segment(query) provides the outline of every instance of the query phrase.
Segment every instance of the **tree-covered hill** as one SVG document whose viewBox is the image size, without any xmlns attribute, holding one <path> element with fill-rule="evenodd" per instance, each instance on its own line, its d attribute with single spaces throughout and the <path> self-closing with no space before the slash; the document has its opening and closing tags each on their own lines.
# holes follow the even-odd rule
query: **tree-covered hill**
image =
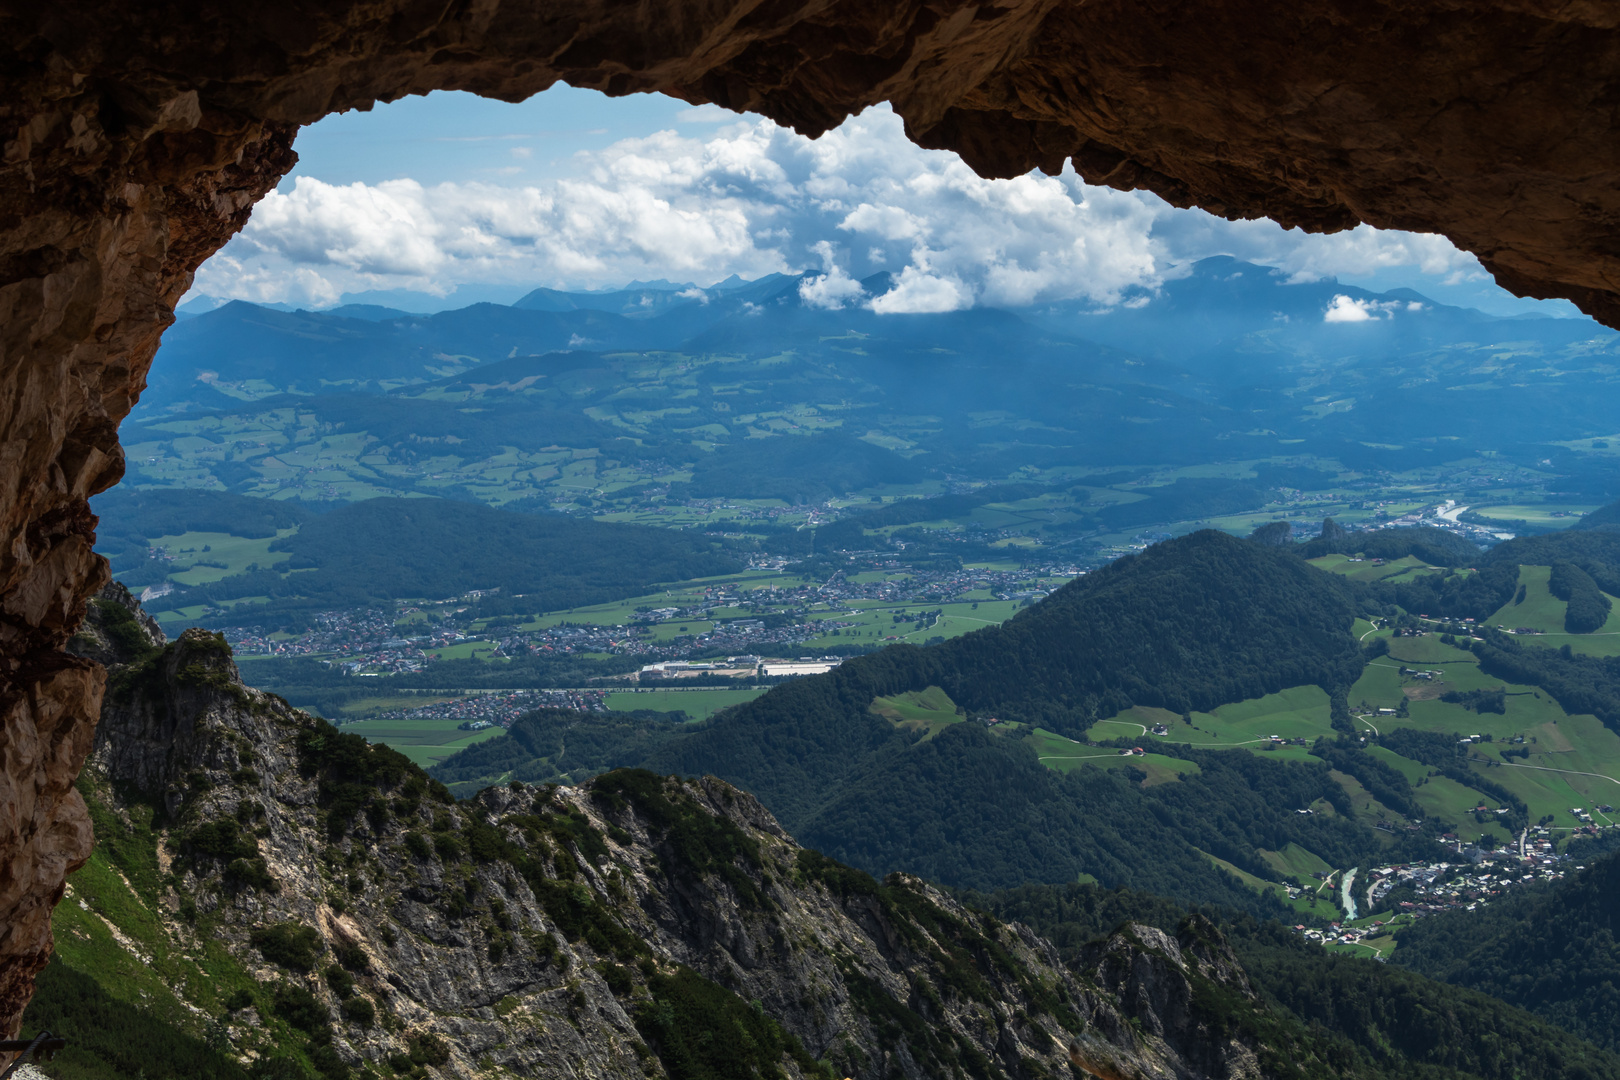
<svg viewBox="0 0 1620 1080">
<path fill-rule="evenodd" d="M 797 829 L 804 842 L 861 867 L 901 868 L 961 887 L 987 889 L 1013 882 L 1063 882 L 1086 874 L 1110 886 L 1125 885 L 1192 903 L 1213 902 L 1278 918 L 1289 913 L 1276 898 L 1258 895 L 1209 857 L 1214 856 L 1258 878 L 1276 876 L 1261 852 L 1297 845 L 1342 864 L 1390 856 L 1367 829 L 1354 823 L 1352 806 L 1323 763 L 1278 761 L 1235 751 L 1188 752 L 1198 768 L 1182 773 L 1179 782 L 1143 787 L 1138 773 L 1091 768 L 1062 773 L 1043 766 L 1029 742 L 995 735 L 976 724 L 959 724 L 913 746 L 887 748 Z M 1408 843 L 1411 855 L 1429 852 L 1425 840 Z M 1323 813 L 1299 814 L 1317 804 Z"/>
<path fill-rule="evenodd" d="M 285 553 L 285 566 L 240 574 L 180 592 L 175 605 L 222 602 L 246 597 L 267 597 L 265 620 L 295 618 L 308 610 L 367 605 L 403 598 L 449 598 L 474 590 L 496 590 L 528 611 L 552 610 L 637 595 L 656 583 L 735 572 L 743 563 L 707 538 L 677 531 L 547 514 L 514 513 L 456 500 L 414 499 L 372 499 L 307 518 L 296 533 L 273 542 L 271 553 Z"/>
<path fill-rule="evenodd" d="M 1443 913 L 1423 919 L 1401 932 L 1395 961 L 1433 978 L 1487 993 L 1537 1014 L 1610 1050 L 1620 1050 L 1620 904 L 1620 855 L 1608 855 L 1554 886 L 1515 892 L 1475 911 Z"/>
<path fill-rule="evenodd" d="M 931 653 L 930 683 L 943 686 L 960 705 L 1041 721 L 1063 734 L 1078 734 L 1091 720 L 1137 703 L 1175 710 L 1202 709 L 1313 682 L 1329 690 L 1348 687 L 1359 674 L 1361 659 L 1349 630 L 1354 616 L 1352 594 L 1340 581 L 1294 559 L 1209 529 L 1148 548 L 1078 579 L 1001 626 L 957 638 Z"/>
<path fill-rule="evenodd" d="M 1349 630 L 1353 615 L 1348 591 L 1339 580 L 1288 556 L 1209 530 L 1158 545 L 1077 579 L 1000 626 L 986 628 L 933 647 L 898 646 L 851 660 L 824 676 L 795 681 L 715 718 L 706 729 L 671 746 L 660 761 L 672 771 L 728 774 L 789 818 L 808 811 L 850 778 L 864 750 L 874 750 L 892 739 L 893 728 L 867 711 L 874 698 L 938 686 L 971 715 L 1025 721 L 1071 737 L 1081 737 L 1093 721 L 1135 704 L 1181 709 L 1204 709 L 1312 682 L 1330 690 L 1347 688 L 1360 672 L 1360 654 Z"/>
<path fill-rule="evenodd" d="M 1581 520 L 1572 528 L 1578 530 L 1602 529 L 1620 527 L 1620 502 L 1614 502 L 1598 508 L 1583 516 Z"/>
<path fill-rule="evenodd" d="M 1080 873 L 1190 899 L 1214 896 L 1266 910 L 1266 902 L 1214 867 L 1211 855 L 1263 877 L 1274 873 L 1257 851 L 1294 843 L 1352 859 L 1378 848 L 1370 831 L 1346 818 L 1296 814 L 1317 801 L 1344 800 L 1325 766 L 1216 754 L 1201 756 L 1182 783 L 1143 790 L 1125 775 L 1086 767 L 1067 775 L 1048 770 L 1022 736 L 1037 727 L 1078 737 L 1097 719 L 1135 704 L 1201 710 L 1311 682 L 1341 693 L 1362 670 L 1347 585 L 1288 554 L 1208 531 L 1161 544 L 1072 582 L 1004 624 L 927 648 L 899 646 L 850 660 L 826 675 L 794 680 L 689 732 L 664 725 L 581 726 L 598 768 L 633 760 L 662 772 L 719 775 L 754 793 L 805 840 L 873 872 L 908 869 L 960 886 L 1071 880 Z M 593 762 L 560 755 L 566 721 L 545 713 L 518 721 L 510 735 L 479 744 L 439 765 L 436 776 L 466 785 L 504 774 L 536 781 L 569 775 Z M 968 719 L 929 737 L 898 727 L 869 709 L 875 698 L 941 687 Z M 992 718 L 1022 722 L 1010 737 L 971 721 Z"/>
<path fill-rule="evenodd" d="M 1360 554 L 1370 558 L 1393 560 L 1413 555 L 1432 565 L 1446 567 L 1473 566 L 1482 559 L 1480 548 L 1458 535 L 1435 527 L 1415 527 L 1351 533 L 1341 529 L 1323 529 L 1323 535 L 1298 547 L 1297 552 L 1307 559 L 1332 554 Z"/>
</svg>

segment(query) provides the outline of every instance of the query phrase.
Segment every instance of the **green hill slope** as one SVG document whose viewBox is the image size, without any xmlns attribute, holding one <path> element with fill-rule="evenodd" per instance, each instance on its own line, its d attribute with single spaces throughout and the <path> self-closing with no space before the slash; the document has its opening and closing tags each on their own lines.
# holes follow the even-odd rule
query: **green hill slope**
<svg viewBox="0 0 1620 1080">
<path fill-rule="evenodd" d="M 1395 959 L 1406 967 L 1438 979 L 1485 992 L 1544 1017 L 1610 1050 L 1620 1049 L 1620 909 L 1614 902 L 1620 886 L 1620 857 L 1611 854 L 1556 886 L 1515 894 L 1474 912 L 1445 913 L 1422 920 L 1401 932 Z"/>
<path fill-rule="evenodd" d="M 753 792 L 806 841 L 870 871 L 908 869 L 957 885 L 988 887 L 1016 882 L 1073 880 L 1079 874 L 1181 896 L 1281 911 L 1214 866 L 1210 855 L 1267 880 L 1276 875 L 1260 851 L 1294 843 L 1339 861 L 1380 850 L 1372 832 L 1344 815 L 1295 813 L 1346 798 L 1321 763 L 1186 752 L 1182 783 L 1143 786 L 1117 767 L 1049 771 L 1038 759 L 1036 731 L 1082 737 L 1096 720 L 1134 706 L 1201 710 L 1313 683 L 1340 697 L 1362 671 L 1347 584 L 1283 553 L 1210 531 L 1167 542 L 1077 580 L 1005 623 L 929 648 L 899 646 L 848 661 L 825 676 L 794 680 L 689 732 L 649 721 L 615 739 L 606 721 L 576 721 L 604 768 L 640 753 L 640 763 L 665 772 L 718 775 Z M 434 775 L 469 787 L 505 776 L 541 781 L 543 768 L 565 769 L 556 753 L 569 720 L 543 715 L 521 720 L 507 739 L 493 739 L 444 762 Z M 874 701 L 932 689 L 956 703 L 965 722 L 917 725 L 878 714 Z"/>
</svg>

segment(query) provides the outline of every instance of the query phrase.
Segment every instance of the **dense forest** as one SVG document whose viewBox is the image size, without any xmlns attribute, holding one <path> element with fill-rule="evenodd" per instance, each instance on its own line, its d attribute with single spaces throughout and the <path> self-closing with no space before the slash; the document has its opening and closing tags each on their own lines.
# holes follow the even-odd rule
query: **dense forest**
<svg viewBox="0 0 1620 1080">
<path fill-rule="evenodd" d="M 1401 969 L 1350 956 L 1330 954 L 1277 923 L 1211 907 L 1199 909 L 1218 925 L 1258 991 L 1294 1021 L 1335 1043 L 1339 1053 L 1357 1058 L 1393 1076 L 1440 1080 L 1468 1074 L 1491 1080 L 1581 1080 L 1620 1075 L 1620 1059 L 1516 1007 L 1474 990 L 1446 985 Z M 1079 956 L 1086 943 L 1103 936 L 1128 919 L 1174 932 L 1189 917 L 1190 909 L 1152 895 L 1081 884 L 1024 887 L 964 898 L 1003 919 L 1020 921 L 1053 942 L 1067 960 Z"/>
<path fill-rule="evenodd" d="M 1563 881 L 1547 887 L 1517 890 L 1475 911 L 1446 913 L 1426 918 L 1401 931 L 1395 962 L 1433 978 L 1484 992 L 1535 1013 L 1610 1050 L 1620 1051 L 1620 904 L 1620 855 L 1607 855 Z"/>
<path fill-rule="evenodd" d="M 1182 750 L 1199 768 L 1182 774 L 1180 782 L 1142 787 L 1141 774 L 1084 767 L 1065 774 L 1046 768 L 1026 742 L 993 734 L 976 724 L 959 724 L 911 747 L 889 746 L 793 830 L 802 840 L 854 865 L 879 871 L 902 869 L 956 886 L 984 889 L 1014 882 L 1060 882 L 1088 874 L 1107 885 L 1124 885 L 1189 902 L 1204 899 L 1278 918 L 1288 912 L 1271 895 L 1259 895 L 1210 861 L 1213 855 L 1259 878 L 1275 879 L 1276 872 L 1259 852 L 1298 843 L 1338 865 L 1393 856 L 1368 829 L 1355 823 L 1349 801 L 1324 764 L 1274 761 L 1260 755 Z M 1414 859 L 1438 854 L 1430 840 L 1414 837 L 1397 854 Z M 1298 814 L 1319 801 L 1335 807 L 1336 813 Z"/>
<path fill-rule="evenodd" d="M 1328 518 L 1319 537 L 1295 548 L 1302 557 L 1309 559 L 1331 554 L 1362 554 L 1369 558 L 1392 560 L 1414 556 L 1433 566 L 1454 567 L 1475 565 L 1482 557 L 1480 549 L 1461 536 L 1438 528 L 1424 526 L 1356 532 L 1352 533 L 1330 525 Z"/>
<path fill-rule="evenodd" d="M 1079 735 L 1093 720 L 1137 703 L 1182 712 L 1260 696 L 1291 686 L 1316 684 L 1332 692 L 1346 688 L 1360 675 L 1361 656 L 1349 631 L 1355 613 L 1352 594 L 1342 581 L 1286 556 L 1211 529 L 1152 546 L 1075 580 L 1002 625 L 957 638 L 932 651 L 917 671 L 927 682 L 902 689 L 939 685 L 968 709 L 993 710 L 1004 718 L 1032 720 L 1065 735 Z"/>
<path fill-rule="evenodd" d="M 1552 563 L 1548 584 L 1551 594 L 1566 602 L 1565 630 L 1577 634 L 1588 633 L 1601 629 L 1606 622 L 1611 608 L 1611 601 L 1601 590 L 1592 576 L 1579 565 L 1564 560 Z"/>
<path fill-rule="evenodd" d="M 155 539 L 193 532 L 216 532 L 253 539 L 273 538 L 280 530 L 298 526 L 315 516 L 315 512 L 297 502 L 248 497 L 222 492 L 187 489 L 142 490 L 122 485 L 91 500 L 99 519 L 96 549 L 108 558 L 120 579 L 135 587 L 164 580 L 172 568 L 149 558 L 149 549 Z"/>
<path fill-rule="evenodd" d="M 295 623 L 315 610 L 363 606 L 407 598 L 445 599 L 476 590 L 499 591 L 479 608 L 490 615 L 553 610 L 637 595 L 657 583 L 736 572 L 744 563 L 708 538 L 678 531 L 547 514 L 512 513 L 458 500 L 389 498 L 356 503 L 304 521 L 297 533 L 273 542 L 272 551 L 287 554 L 287 574 L 263 568 L 177 592 L 171 605 L 216 604 L 245 597 L 266 596 L 264 620 Z"/>
</svg>

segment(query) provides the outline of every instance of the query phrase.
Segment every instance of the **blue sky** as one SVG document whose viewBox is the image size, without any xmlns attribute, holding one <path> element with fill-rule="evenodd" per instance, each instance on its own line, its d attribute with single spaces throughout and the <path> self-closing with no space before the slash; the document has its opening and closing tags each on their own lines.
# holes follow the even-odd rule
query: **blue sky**
<svg viewBox="0 0 1620 1080">
<path fill-rule="evenodd" d="M 1571 304 L 1521 301 L 1495 286 L 1474 259 L 1438 237 L 1360 229 L 1328 237 L 1310 236 L 1265 221 L 1234 223 L 1170 207 L 1151 195 L 1087 187 L 1074 174 L 982 181 L 951 154 L 919 149 L 905 140 L 898 117 L 878 106 L 813 142 L 764 120 L 655 95 L 620 98 L 559 86 L 516 105 L 445 92 L 328 118 L 299 133 L 300 165 L 256 210 L 246 230 L 200 271 L 193 294 L 322 308 L 361 298 L 424 311 L 484 300 L 509 302 L 536 286 L 603 289 L 654 278 L 707 285 L 733 274 L 818 271 L 827 303 L 852 295 L 854 280 L 887 269 L 898 283 L 879 310 L 910 312 L 1074 301 L 1106 308 L 1134 287 L 1153 288 L 1198 258 L 1225 253 L 1273 266 L 1295 280 L 1330 276 L 1377 291 L 1406 285 L 1439 301 L 1501 313 L 1576 314 Z"/>
<path fill-rule="evenodd" d="M 301 131 L 296 146 L 302 162 L 279 187 L 286 193 L 300 175 L 342 185 L 410 178 L 425 185 L 476 180 L 507 184 L 533 183 L 573 175 L 580 165 L 579 153 L 602 151 L 626 137 L 644 136 L 663 129 L 701 130 L 740 116 L 712 106 L 696 108 L 664 95 L 637 94 L 617 99 L 560 84 L 515 106 L 458 92 L 408 98 L 367 111 L 334 115 Z"/>
</svg>

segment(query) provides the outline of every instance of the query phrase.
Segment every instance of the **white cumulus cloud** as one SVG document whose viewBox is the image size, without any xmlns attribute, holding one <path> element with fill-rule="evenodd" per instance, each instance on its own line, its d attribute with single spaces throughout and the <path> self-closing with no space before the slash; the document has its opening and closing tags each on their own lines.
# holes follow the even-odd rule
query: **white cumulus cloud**
<svg viewBox="0 0 1620 1080">
<path fill-rule="evenodd" d="M 866 302 L 857 280 L 884 269 L 894 275 L 894 290 L 870 302 L 874 310 L 889 313 L 947 311 L 980 304 L 1018 306 L 1065 301 L 1111 306 L 1134 288 L 1154 289 L 1195 258 L 1225 253 L 1278 267 L 1294 281 L 1408 265 L 1432 274 L 1477 275 L 1478 263 L 1440 238 L 1362 229 L 1314 238 L 1264 222 L 1226 223 L 1201 212 L 1176 210 L 1150 195 L 1087 186 L 1072 172 L 985 181 L 952 154 L 920 149 L 905 138 L 900 120 L 886 107 L 871 108 L 814 142 L 760 118 L 739 118 L 707 106 L 681 114 L 689 129 L 658 132 L 579 157 L 573 176 L 524 187 L 469 181 L 426 186 L 411 180 L 335 185 L 307 176 L 260 202 L 244 232 L 198 272 L 197 291 L 219 296 L 328 306 L 348 291 L 401 288 L 446 294 L 458 283 L 507 283 L 564 288 L 616 287 L 632 279 L 664 278 L 706 285 L 733 274 L 820 271 L 801 288 L 805 302 L 831 308 Z M 1327 312 L 1328 321 L 1355 321 L 1376 315 L 1353 304 Z"/>
<path fill-rule="evenodd" d="M 1324 321 L 1330 323 L 1355 323 L 1366 322 L 1379 318 L 1392 318 L 1395 310 L 1402 309 L 1413 311 L 1421 310 L 1423 305 L 1417 302 L 1403 303 L 1395 301 L 1383 302 L 1354 298 L 1344 294 L 1335 294 L 1323 316 Z"/>
</svg>

